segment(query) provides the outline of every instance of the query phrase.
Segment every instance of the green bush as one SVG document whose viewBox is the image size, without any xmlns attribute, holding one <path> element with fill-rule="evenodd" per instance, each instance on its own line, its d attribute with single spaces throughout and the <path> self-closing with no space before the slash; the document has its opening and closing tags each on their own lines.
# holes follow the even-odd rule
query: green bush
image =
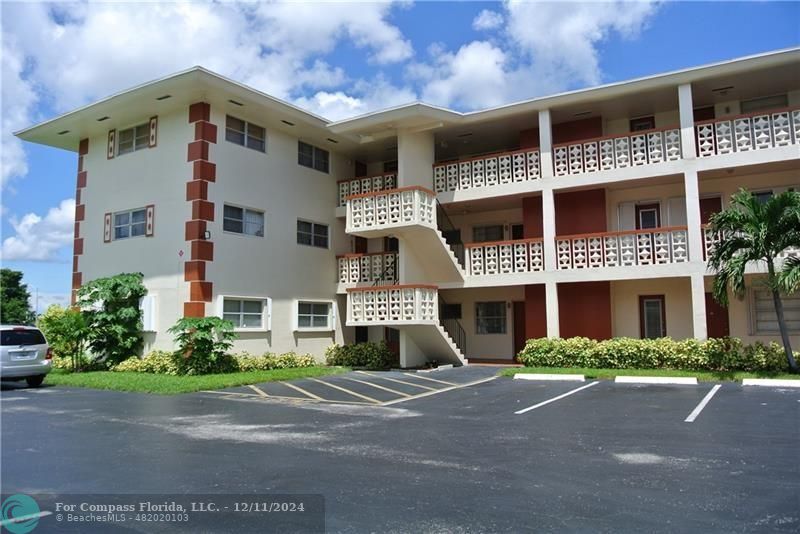
<svg viewBox="0 0 800 534">
<path fill-rule="evenodd" d="M 96 360 L 85 354 L 78 357 L 62 356 L 55 354 L 54 353 L 52 361 L 52 367 L 58 369 L 71 372 L 78 371 L 90 371 L 107 370 L 108 368 L 105 362 L 98 360 Z"/>
<path fill-rule="evenodd" d="M 778 372 L 788 369 L 783 349 L 776 342 L 766 345 L 760 342 L 745 347 L 738 338 L 723 338 L 700 341 L 692 339 L 677 341 L 670 338 L 648 339 L 616 338 L 600 341 L 577 337 L 568 339 L 552 338 L 529 339 L 525 347 L 518 355 L 518 361 L 529 367 L 565 367 L 663 369 L 721 371 Z"/>
<path fill-rule="evenodd" d="M 245 352 L 234 356 L 239 371 L 246 371 L 267 370 L 291 368 L 310 367 L 318 364 L 315 359 L 311 354 L 298 355 L 292 352 L 278 355 L 272 353 L 268 353 L 258 356 L 251 355 Z"/>
<path fill-rule="evenodd" d="M 310 354 L 299 355 L 292 352 L 279 355 L 268 353 L 258 356 L 251 355 L 245 352 L 237 355 L 224 355 L 223 362 L 214 373 L 243 372 L 291 368 L 308 367 L 317 365 L 315 358 Z M 137 372 L 173 375 L 198 374 L 188 367 L 180 352 L 152 351 L 142 358 L 132 357 L 114 366 L 111 370 L 118 372 Z"/>
<path fill-rule="evenodd" d="M 380 343 L 375 343 L 369 342 L 350 345 L 333 345 L 326 350 L 326 365 L 333 366 L 363 367 L 371 369 L 385 369 L 390 367 L 393 360 L 393 355 L 389 350 L 385 342 L 381 341 Z"/>
<path fill-rule="evenodd" d="M 114 366 L 111 370 L 119 372 L 138 372 L 159 374 L 176 375 L 184 374 L 181 368 L 181 357 L 177 353 L 165 351 L 153 351 L 141 358 L 134 356 Z"/>
<path fill-rule="evenodd" d="M 74 371 L 81 369 L 91 361 L 84 354 L 89 334 L 89 330 L 83 315 L 79 310 L 62 307 L 54 304 L 48 307 L 46 311 L 37 319 L 37 326 L 44 334 L 55 357 L 59 358 L 59 368 Z"/>
<path fill-rule="evenodd" d="M 236 360 L 226 352 L 232 345 L 233 339 L 237 336 L 234 332 L 232 323 L 217 317 L 205 317 L 201 318 L 181 318 L 167 332 L 175 334 L 175 341 L 179 348 L 177 354 L 181 356 L 177 360 L 181 374 L 203 374 L 232 372 L 236 371 Z"/>
</svg>

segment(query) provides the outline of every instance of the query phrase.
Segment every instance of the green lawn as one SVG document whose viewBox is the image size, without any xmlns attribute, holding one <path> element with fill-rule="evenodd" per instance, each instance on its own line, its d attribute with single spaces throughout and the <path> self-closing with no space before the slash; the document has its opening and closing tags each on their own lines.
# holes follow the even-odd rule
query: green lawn
<svg viewBox="0 0 800 534">
<path fill-rule="evenodd" d="M 167 395 L 217 389 L 264 382 L 289 380 L 343 373 L 351 369 L 344 367 L 316 367 L 298 368 L 192 376 L 176 376 L 146 373 L 127 372 L 94 371 L 78 373 L 70 373 L 60 370 L 55 370 L 46 376 L 45 384 L 50 385 L 160 394 Z"/>
<path fill-rule="evenodd" d="M 585 368 L 572 368 L 524 367 L 522 368 L 508 368 L 500 372 L 501 376 L 512 376 L 517 373 L 571 374 L 583 374 L 589 379 L 614 379 L 617 375 L 636 376 L 665 376 L 696 377 L 700 381 L 739 381 L 745 378 L 761 378 L 794 379 L 800 380 L 800 375 L 796 374 L 782 373 L 724 372 L 693 371 L 662 369 L 607 369 Z"/>
</svg>

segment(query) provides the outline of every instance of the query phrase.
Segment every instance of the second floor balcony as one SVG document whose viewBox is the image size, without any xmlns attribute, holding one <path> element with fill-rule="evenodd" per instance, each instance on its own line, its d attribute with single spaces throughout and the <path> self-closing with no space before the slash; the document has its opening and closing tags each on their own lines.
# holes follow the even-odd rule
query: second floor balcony
<svg viewBox="0 0 800 534">
<path fill-rule="evenodd" d="M 438 323 L 438 287 L 434 285 L 415 285 L 397 285 L 378 287 L 356 288 L 348 289 L 348 308 L 347 325 L 421 323 Z"/>
<path fill-rule="evenodd" d="M 800 109 L 785 109 L 768 112 L 758 112 L 718 119 L 698 122 L 695 127 L 698 157 L 702 158 L 712 156 L 787 146 L 800 143 Z"/>
<path fill-rule="evenodd" d="M 346 232 L 368 237 L 405 227 L 421 226 L 436 229 L 436 200 L 434 192 L 419 186 L 407 187 L 354 195 L 347 197 L 347 207 Z"/>
<path fill-rule="evenodd" d="M 467 255 L 466 265 L 468 274 L 473 276 L 503 274 L 526 273 L 542 271 L 544 267 L 543 244 L 542 239 L 538 238 L 482 243 L 472 243 L 464 245 Z"/>
<path fill-rule="evenodd" d="M 457 161 L 438 163 L 433 166 L 433 174 L 434 186 L 436 193 L 447 192 L 521 182 L 539 179 L 541 175 L 539 151 L 535 149 L 527 149 L 486 155 Z"/>
<path fill-rule="evenodd" d="M 564 236 L 557 236 L 556 241 L 557 269 L 579 269 L 609 267 L 621 267 L 683 263 L 689 261 L 687 227 L 666 227 L 660 228 Z"/>
<path fill-rule="evenodd" d="M 375 253 L 348 254 L 337 257 L 338 269 L 338 282 L 348 284 L 369 283 L 381 285 L 396 283 L 398 272 L 398 252 L 379 252 Z"/>
</svg>

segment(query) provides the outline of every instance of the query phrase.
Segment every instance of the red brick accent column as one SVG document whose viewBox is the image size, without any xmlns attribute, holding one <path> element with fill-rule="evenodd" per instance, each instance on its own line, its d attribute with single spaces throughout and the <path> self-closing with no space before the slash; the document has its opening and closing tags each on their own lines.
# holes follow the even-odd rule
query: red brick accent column
<svg viewBox="0 0 800 534">
<path fill-rule="evenodd" d="M 208 222 L 214 221 L 214 203 L 209 201 L 209 184 L 216 181 L 216 165 L 210 161 L 210 144 L 217 142 L 217 126 L 210 122 L 210 105 L 204 101 L 189 106 L 189 123 L 194 125 L 194 140 L 188 144 L 187 160 L 192 166 L 192 175 L 186 186 L 186 199 L 191 205 L 191 217 L 185 224 L 185 239 L 189 244 L 189 253 L 184 265 L 184 280 L 189 283 L 189 301 L 184 302 L 184 317 L 204 317 L 206 313 L 205 304 L 212 301 L 213 291 L 213 284 L 206 279 L 206 263 L 213 262 L 214 250 L 214 242 L 204 238 Z"/>
<path fill-rule="evenodd" d="M 82 272 L 80 271 L 79 258 L 83 253 L 84 249 L 84 240 L 81 234 L 81 224 L 85 219 L 85 203 L 82 197 L 82 192 L 87 184 L 87 172 L 85 168 L 85 157 L 88 153 L 89 143 L 89 139 L 82 139 L 79 144 L 78 153 L 78 163 L 75 200 L 76 204 L 75 211 L 73 254 L 73 264 L 71 300 L 72 305 L 76 302 L 77 291 L 82 284 Z"/>
</svg>

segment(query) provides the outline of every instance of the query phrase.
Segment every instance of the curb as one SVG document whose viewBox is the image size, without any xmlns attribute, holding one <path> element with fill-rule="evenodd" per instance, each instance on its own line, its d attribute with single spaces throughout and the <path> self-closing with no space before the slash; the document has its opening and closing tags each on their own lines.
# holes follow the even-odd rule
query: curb
<svg viewBox="0 0 800 534">
<path fill-rule="evenodd" d="M 743 379 L 742 384 L 744 386 L 760 386 L 779 387 L 800 388 L 800 380 L 772 379 Z"/>
<path fill-rule="evenodd" d="M 616 376 L 615 383 L 629 383 L 634 384 L 638 383 L 643 384 L 666 384 L 689 385 L 698 385 L 697 377 L 665 377 L 643 376 Z"/>
<path fill-rule="evenodd" d="M 454 367 L 453 364 L 444 364 L 446 365 L 441 365 L 435 368 L 427 369 L 419 369 L 414 372 L 421 373 L 428 373 L 435 372 L 441 370 L 447 369 L 451 369 Z"/>
<path fill-rule="evenodd" d="M 525 373 L 516 373 L 513 378 L 515 379 L 547 381 L 570 381 L 585 382 L 585 376 L 580 374 L 547 374 Z"/>
</svg>

